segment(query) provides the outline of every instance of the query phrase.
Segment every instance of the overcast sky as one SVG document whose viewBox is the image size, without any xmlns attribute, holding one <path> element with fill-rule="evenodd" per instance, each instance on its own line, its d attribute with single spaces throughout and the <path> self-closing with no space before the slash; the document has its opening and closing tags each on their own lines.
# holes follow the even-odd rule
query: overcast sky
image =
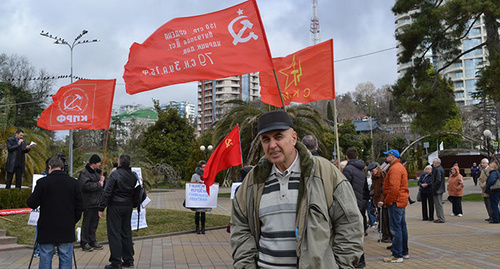
<svg viewBox="0 0 500 269">
<path fill-rule="evenodd" d="M 244 1 L 239 0 L 91 0 L 45 0 L 0 0 L 0 53 L 13 54 L 27 57 L 31 64 L 54 75 L 70 75 L 70 49 L 65 45 L 54 45 L 53 40 L 39 35 L 42 30 L 71 41 L 84 29 L 89 30 L 83 39 L 100 39 L 102 42 L 79 45 L 74 49 L 74 76 L 97 79 L 117 79 L 114 108 L 126 104 L 142 104 L 152 107 L 152 98 L 159 99 L 161 104 L 170 101 L 186 101 L 197 104 L 196 82 L 171 86 L 133 95 L 127 95 L 122 77 L 125 65 L 128 59 L 129 49 L 133 42 L 143 43 L 155 30 L 173 18 L 198 15 L 223 9 Z M 334 39 L 334 58 L 339 60 L 376 51 L 395 47 L 396 43 L 394 36 L 394 15 L 390 10 L 395 0 L 336 0 L 318 0 L 321 40 Z M 284 56 L 311 45 L 309 28 L 312 11 L 312 0 L 257 0 L 273 57 Z M 370 81 L 377 87 L 394 83 L 397 77 L 396 66 L 396 49 L 369 56 L 335 63 L 336 91 L 339 94 L 354 90 L 357 84 Z M 69 84 L 70 79 L 58 79 L 52 93 L 60 87 Z"/>
</svg>

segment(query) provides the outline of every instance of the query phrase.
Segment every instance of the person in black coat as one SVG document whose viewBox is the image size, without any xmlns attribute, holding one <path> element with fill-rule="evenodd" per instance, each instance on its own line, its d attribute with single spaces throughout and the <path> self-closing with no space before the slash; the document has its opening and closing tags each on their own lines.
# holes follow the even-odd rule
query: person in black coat
<svg viewBox="0 0 500 269">
<path fill-rule="evenodd" d="M 134 265 L 134 253 L 131 228 L 131 218 L 133 206 L 134 192 L 134 188 L 138 180 L 136 174 L 131 171 L 130 164 L 130 155 L 122 155 L 119 157 L 118 168 L 110 176 L 107 180 L 104 191 L 101 197 L 99 205 L 99 217 L 102 218 L 105 209 L 107 206 L 106 222 L 107 220 L 107 231 L 110 250 L 110 256 L 109 260 L 111 264 L 105 266 L 105 269 L 122 268 L 132 268 Z"/>
<path fill-rule="evenodd" d="M 346 152 L 346 158 L 348 161 L 345 167 L 342 172 L 347 179 L 351 184 L 355 195 L 357 200 L 358 207 L 363 217 L 364 226 L 365 230 L 365 236 L 367 235 L 368 223 L 366 215 L 366 211 L 368 203 L 370 196 L 367 179 L 366 177 L 365 164 L 362 160 L 357 160 L 358 154 L 356 148 L 349 148 Z M 366 266 L 365 259 L 364 260 L 364 253 L 361 257 L 359 262 L 356 268 L 361 268 Z"/>
<path fill-rule="evenodd" d="M 80 173 L 78 180 L 82 191 L 84 202 L 84 210 L 81 233 L 81 240 L 80 244 L 83 251 L 91 251 L 94 249 L 103 249 L 102 245 L 97 244 L 96 239 L 96 232 L 99 221 L 98 213 L 100 198 L 103 191 L 103 187 L 105 178 L 101 175 L 101 171 L 99 168 L 101 165 L 101 159 L 97 154 L 93 154 L 89 160 L 89 162 Z"/>
<path fill-rule="evenodd" d="M 434 206 L 432 188 L 432 171 L 433 169 L 431 165 L 427 165 L 424 170 L 418 182 L 419 190 L 421 196 L 422 208 L 422 220 L 424 221 L 428 220 L 429 221 L 434 221 Z"/>
<path fill-rule="evenodd" d="M 40 216 L 37 224 L 38 232 L 37 242 L 40 247 L 40 259 L 39 268 L 50 268 L 52 263 L 55 247 L 58 246 L 59 268 L 72 268 L 73 243 L 75 240 L 75 224 L 80 220 L 83 209 L 83 200 L 81 191 L 78 182 L 61 170 L 64 164 L 59 158 L 53 158 L 48 162 L 49 168 L 49 175 L 38 180 L 33 193 L 28 198 L 27 203 L 30 208 L 35 209 L 40 206 Z"/>
<path fill-rule="evenodd" d="M 27 146 L 23 138 L 24 134 L 24 130 L 18 129 L 13 137 L 7 138 L 7 144 L 8 154 L 5 169 L 7 173 L 6 189 L 10 189 L 12 182 L 14 173 L 16 177 L 16 188 L 21 188 L 22 182 L 22 175 L 25 169 L 25 154 L 29 152 L 31 148 L 31 144 Z"/>
</svg>

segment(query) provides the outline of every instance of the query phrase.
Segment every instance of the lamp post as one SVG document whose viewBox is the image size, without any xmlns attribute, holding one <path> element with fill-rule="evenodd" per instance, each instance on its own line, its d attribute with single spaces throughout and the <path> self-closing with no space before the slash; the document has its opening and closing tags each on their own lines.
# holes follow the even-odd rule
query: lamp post
<svg viewBox="0 0 500 269">
<path fill-rule="evenodd" d="M 486 148 L 488 156 L 488 159 L 490 159 L 490 152 L 489 147 L 490 139 L 492 136 L 492 132 L 490 131 L 491 130 L 485 129 L 483 133 L 483 134 L 486 139 Z"/>
<path fill-rule="evenodd" d="M 203 144 L 201 147 L 200 145 L 200 150 L 205 153 L 205 158 L 206 156 L 205 160 L 208 160 L 208 154 L 213 150 L 213 146 L 212 145 L 208 145 L 206 148 Z"/>
<path fill-rule="evenodd" d="M 96 39 L 90 40 L 80 40 L 84 35 L 88 33 L 88 30 L 83 30 L 82 33 L 77 36 L 71 44 L 64 39 L 56 36 L 52 36 L 49 32 L 42 30 L 40 34 L 45 37 L 55 40 L 54 44 L 66 45 L 70 48 L 71 56 L 71 66 L 70 75 L 71 83 L 73 83 L 73 50 L 76 45 L 83 44 L 99 42 L 100 40 Z M 69 130 L 69 171 L 69 175 L 72 176 L 73 174 L 73 130 Z"/>
</svg>

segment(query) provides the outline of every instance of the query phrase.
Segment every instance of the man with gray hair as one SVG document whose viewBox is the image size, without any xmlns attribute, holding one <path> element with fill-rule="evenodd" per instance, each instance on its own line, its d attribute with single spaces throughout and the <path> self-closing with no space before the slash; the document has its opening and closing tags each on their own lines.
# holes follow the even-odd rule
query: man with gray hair
<svg viewBox="0 0 500 269">
<path fill-rule="evenodd" d="M 307 135 L 303 137 L 302 142 L 311 153 L 314 156 L 320 156 L 318 152 L 318 143 L 316 138 L 312 135 Z"/>
<path fill-rule="evenodd" d="M 442 199 L 443 194 L 446 190 L 445 185 L 445 173 L 444 169 L 441 165 L 441 161 L 438 157 L 433 160 L 432 183 L 432 192 L 434 205 L 437 218 L 433 223 L 445 223 L 445 219 L 444 214 Z M 431 217 L 433 216 L 428 216 Z"/>
<path fill-rule="evenodd" d="M 247 175 L 236 193 L 232 203 L 231 224 L 231 234 L 230 238 L 234 268 L 352 268 L 358 263 L 363 250 L 363 227 L 361 217 L 351 185 L 334 165 L 324 158 L 312 156 L 304 145 L 298 141 L 293 122 L 287 112 L 280 110 L 264 113 L 258 120 L 258 135 L 265 155 Z"/>
<path fill-rule="evenodd" d="M 480 169 L 481 170 L 479 178 L 478 177 L 478 182 L 482 190 L 482 194 L 484 201 L 485 206 L 488 214 L 488 218 L 484 220 L 486 221 L 490 221 L 492 217 L 492 212 L 491 205 L 489 197 L 489 194 L 485 192 L 485 190 L 487 179 L 489 175 L 490 170 L 489 167 L 489 159 L 485 158 L 481 160 Z"/>
</svg>

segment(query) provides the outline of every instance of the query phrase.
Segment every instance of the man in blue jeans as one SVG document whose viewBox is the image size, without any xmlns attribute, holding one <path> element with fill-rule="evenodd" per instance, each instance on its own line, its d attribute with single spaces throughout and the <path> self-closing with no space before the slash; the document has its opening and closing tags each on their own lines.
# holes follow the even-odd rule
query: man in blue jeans
<svg viewBox="0 0 500 269">
<path fill-rule="evenodd" d="M 384 262 L 397 263 L 402 263 L 404 259 L 409 259 L 408 240 L 408 235 L 405 217 L 405 209 L 408 203 L 409 195 L 407 169 L 401 164 L 399 159 L 400 155 L 398 150 L 392 149 L 387 152 L 383 152 L 386 156 L 386 161 L 391 165 L 387 173 L 383 185 L 384 202 L 379 202 L 379 206 L 384 206 L 388 209 L 389 225 L 390 231 L 393 237 L 392 240 L 392 256 L 388 258 L 384 258 Z"/>
<path fill-rule="evenodd" d="M 34 191 L 30 196 L 27 201 L 28 206 L 34 209 L 40 206 L 40 216 L 37 224 L 38 232 L 37 241 L 40 247 L 40 256 L 39 269 L 48 269 L 52 268 L 52 260 L 56 245 L 58 249 L 59 263 L 59 269 L 72 269 L 73 243 L 75 240 L 75 224 L 80 220 L 83 209 L 83 199 L 79 184 L 75 179 L 67 175 L 62 169 L 64 165 L 61 159 L 57 158 L 53 158 L 48 161 L 49 171 L 49 175 L 43 178 L 38 180 Z"/>
</svg>

